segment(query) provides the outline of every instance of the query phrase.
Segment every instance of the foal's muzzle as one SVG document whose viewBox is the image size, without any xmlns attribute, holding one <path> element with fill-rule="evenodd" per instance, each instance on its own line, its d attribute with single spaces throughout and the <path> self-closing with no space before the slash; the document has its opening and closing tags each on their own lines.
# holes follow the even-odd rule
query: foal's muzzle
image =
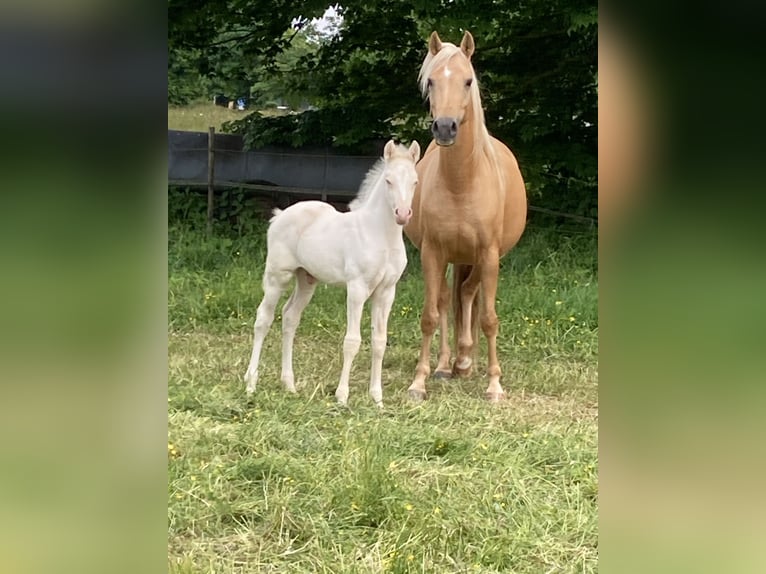
<svg viewBox="0 0 766 574">
<path fill-rule="evenodd" d="M 397 224 L 402 225 L 406 225 L 409 221 L 412 215 L 412 210 L 408 208 L 408 209 L 397 208 L 395 211 L 395 219 Z"/>
<path fill-rule="evenodd" d="M 458 124 L 456 118 L 448 117 L 439 117 L 432 122 L 431 131 L 435 140 L 438 145 L 447 146 L 454 144 L 458 128 Z"/>
</svg>

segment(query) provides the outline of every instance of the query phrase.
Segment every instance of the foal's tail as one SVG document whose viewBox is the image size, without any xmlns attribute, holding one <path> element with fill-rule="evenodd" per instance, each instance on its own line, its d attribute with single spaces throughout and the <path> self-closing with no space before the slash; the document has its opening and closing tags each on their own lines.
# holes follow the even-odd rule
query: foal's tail
<svg viewBox="0 0 766 574">
<path fill-rule="evenodd" d="M 452 293 L 452 301 L 454 321 L 454 346 L 457 354 L 459 335 L 463 328 L 463 308 L 462 299 L 460 295 L 460 288 L 473 270 L 473 266 L 460 264 L 453 264 Z M 471 323 L 470 327 L 473 341 L 472 358 L 475 363 L 479 339 L 479 302 L 481 295 L 480 289 L 472 303 L 471 316 Z"/>
<path fill-rule="evenodd" d="M 278 208 L 274 208 L 272 211 L 272 216 L 268 222 L 273 223 L 283 212 L 282 210 Z"/>
</svg>

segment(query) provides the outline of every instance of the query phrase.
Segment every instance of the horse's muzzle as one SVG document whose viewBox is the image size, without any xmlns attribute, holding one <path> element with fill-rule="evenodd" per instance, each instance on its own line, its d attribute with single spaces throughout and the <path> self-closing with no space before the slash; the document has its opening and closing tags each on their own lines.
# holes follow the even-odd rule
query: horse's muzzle
<svg viewBox="0 0 766 574">
<path fill-rule="evenodd" d="M 405 209 L 407 210 L 397 208 L 395 211 L 395 220 L 398 225 L 406 225 L 409 221 L 412 215 L 412 209 Z"/>
<path fill-rule="evenodd" d="M 436 119 L 432 122 L 431 131 L 435 140 L 438 145 L 447 146 L 454 144 L 458 128 L 458 124 L 455 118 L 447 117 L 441 117 Z"/>
</svg>

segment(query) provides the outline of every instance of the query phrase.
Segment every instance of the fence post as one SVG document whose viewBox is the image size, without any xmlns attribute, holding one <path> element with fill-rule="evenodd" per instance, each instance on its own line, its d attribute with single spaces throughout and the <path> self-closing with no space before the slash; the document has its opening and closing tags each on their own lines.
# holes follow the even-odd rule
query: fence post
<svg viewBox="0 0 766 574">
<path fill-rule="evenodd" d="M 215 127 L 211 126 L 208 133 L 208 187 L 207 210 L 207 233 L 209 237 L 212 232 L 213 211 L 214 203 L 214 165 L 215 161 L 214 152 L 214 147 Z"/>
</svg>

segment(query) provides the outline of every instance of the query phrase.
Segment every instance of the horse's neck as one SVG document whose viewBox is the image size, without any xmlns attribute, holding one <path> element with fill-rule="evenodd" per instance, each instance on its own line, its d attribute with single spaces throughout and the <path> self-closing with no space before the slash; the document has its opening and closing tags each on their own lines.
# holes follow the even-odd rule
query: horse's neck
<svg viewBox="0 0 766 574">
<path fill-rule="evenodd" d="M 475 141 L 474 128 L 474 121 L 469 111 L 467 115 L 470 119 L 464 121 L 460 128 L 454 144 L 448 147 L 439 147 L 439 168 L 446 180 L 459 184 L 473 179 L 477 160 L 479 156 L 476 152 L 476 146 L 480 144 Z M 463 189 L 463 185 L 458 185 L 455 189 Z"/>
<path fill-rule="evenodd" d="M 402 227 L 396 223 L 393 212 L 386 200 L 385 190 L 381 187 L 385 185 L 383 175 L 381 175 L 370 195 L 364 204 L 355 212 L 365 229 L 374 230 L 377 237 L 382 237 L 384 240 L 395 243 L 397 240 L 401 241 L 402 233 Z"/>
</svg>

